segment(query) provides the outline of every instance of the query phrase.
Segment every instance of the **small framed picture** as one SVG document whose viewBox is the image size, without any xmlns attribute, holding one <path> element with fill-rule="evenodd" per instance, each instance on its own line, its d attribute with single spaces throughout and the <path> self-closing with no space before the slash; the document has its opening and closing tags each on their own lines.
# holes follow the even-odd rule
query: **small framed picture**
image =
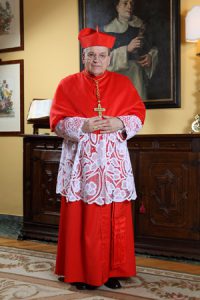
<svg viewBox="0 0 200 300">
<path fill-rule="evenodd" d="M 23 23 L 24 25 L 23 18 L 23 0 L 0 0 L 0 52 L 8 52 L 22 50 L 24 49 L 24 28 Z"/>
<path fill-rule="evenodd" d="M 23 75 L 24 77 L 24 71 L 23 60 L 14 60 L 12 61 L 3 61 L 5 62 L 0 61 L 0 136 L 14 136 L 19 135 L 24 133 L 24 80 Z"/>
</svg>

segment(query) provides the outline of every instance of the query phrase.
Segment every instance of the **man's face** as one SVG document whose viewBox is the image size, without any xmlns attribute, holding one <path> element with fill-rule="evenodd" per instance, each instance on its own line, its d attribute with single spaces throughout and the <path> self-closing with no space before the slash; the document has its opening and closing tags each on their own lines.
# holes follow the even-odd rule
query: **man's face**
<svg viewBox="0 0 200 300">
<path fill-rule="evenodd" d="M 118 5 L 117 4 L 116 9 L 118 13 L 119 19 L 122 19 L 129 20 L 132 14 L 133 10 L 133 4 L 134 4 L 133 0 L 119 0 Z"/>
<path fill-rule="evenodd" d="M 96 76 L 103 74 L 105 70 L 106 70 L 110 63 L 110 57 L 108 48 L 101 46 L 92 46 L 94 47 L 89 47 L 85 49 L 84 50 L 82 58 L 82 61 L 85 67 L 85 70 L 92 74 Z"/>
</svg>

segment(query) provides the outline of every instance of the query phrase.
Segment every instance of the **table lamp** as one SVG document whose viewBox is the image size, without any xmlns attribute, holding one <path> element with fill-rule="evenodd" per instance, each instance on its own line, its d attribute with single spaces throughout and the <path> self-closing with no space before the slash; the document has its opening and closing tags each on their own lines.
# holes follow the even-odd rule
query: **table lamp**
<svg viewBox="0 0 200 300">
<path fill-rule="evenodd" d="M 186 18 L 185 29 L 186 37 L 186 41 L 189 42 L 197 43 L 197 50 L 196 55 L 199 56 L 200 56 L 200 6 L 195 6 L 187 13 Z M 195 120 L 192 124 L 192 132 L 200 133 L 200 114 L 198 114 L 195 116 Z"/>
</svg>

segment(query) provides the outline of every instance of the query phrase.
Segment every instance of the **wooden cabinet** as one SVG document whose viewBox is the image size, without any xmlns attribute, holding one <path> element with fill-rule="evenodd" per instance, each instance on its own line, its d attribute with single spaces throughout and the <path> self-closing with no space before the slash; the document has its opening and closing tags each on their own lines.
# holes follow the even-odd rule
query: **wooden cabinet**
<svg viewBox="0 0 200 300">
<path fill-rule="evenodd" d="M 24 145 L 23 147 L 24 151 L 23 155 L 24 159 L 24 172 L 23 176 L 24 180 L 23 195 L 24 200 L 23 203 L 23 216 L 24 214 L 23 227 L 19 239 L 29 238 L 50 241 L 57 241 L 60 205 L 60 196 L 56 194 L 56 183 L 61 150 L 62 140 L 54 136 L 36 135 L 24 136 Z"/>
<path fill-rule="evenodd" d="M 135 204 L 134 212 L 135 220 L 135 238 L 137 251 L 141 253 L 165 255 L 200 259 L 200 136 L 194 135 L 154 135 L 150 136 L 139 136 L 129 142 L 129 149 L 135 169 L 138 198 Z M 139 211 L 142 204 L 144 208 L 142 213 Z"/>
<path fill-rule="evenodd" d="M 133 204 L 133 210 L 135 233 L 135 240 L 136 252 L 149 254 L 200 259 L 200 135 L 138 135 L 128 142 L 129 151 L 134 172 L 138 198 Z M 21 238 L 32 238 L 56 241 L 58 228 L 59 216 L 60 198 L 55 192 L 56 180 L 61 149 L 62 140 L 56 137 L 32 135 L 24 137 L 24 223 Z"/>
</svg>

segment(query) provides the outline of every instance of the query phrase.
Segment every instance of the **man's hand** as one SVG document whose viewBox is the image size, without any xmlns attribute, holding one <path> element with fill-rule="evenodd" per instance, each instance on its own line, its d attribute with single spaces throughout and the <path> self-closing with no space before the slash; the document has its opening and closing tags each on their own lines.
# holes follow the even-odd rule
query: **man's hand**
<svg viewBox="0 0 200 300">
<path fill-rule="evenodd" d="M 92 132 L 100 129 L 100 127 L 102 119 L 99 117 L 94 117 L 87 119 L 84 123 L 82 127 L 82 131 L 86 133 L 90 133 Z"/>
<path fill-rule="evenodd" d="M 131 53 L 132 52 L 136 49 L 141 48 L 143 44 L 142 37 L 137 37 L 133 39 L 132 39 L 130 43 L 129 43 L 127 47 L 127 51 Z"/>
<path fill-rule="evenodd" d="M 117 117 L 103 116 L 103 118 L 98 117 L 94 117 L 87 119 L 84 123 L 82 127 L 82 131 L 88 133 L 94 132 L 95 131 L 100 130 L 100 133 L 109 133 L 117 131 L 124 128 L 124 125 L 122 121 L 118 118 Z"/>
<path fill-rule="evenodd" d="M 150 67 L 152 64 L 152 58 L 150 54 L 146 54 L 142 56 L 141 56 L 139 60 L 136 62 L 139 64 L 143 67 Z"/>
<path fill-rule="evenodd" d="M 101 123 L 100 133 L 109 133 L 114 132 L 120 130 L 124 128 L 124 125 L 122 121 L 118 118 L 117 117 L 103 116 L 102 125 Z"/>
</svg>

